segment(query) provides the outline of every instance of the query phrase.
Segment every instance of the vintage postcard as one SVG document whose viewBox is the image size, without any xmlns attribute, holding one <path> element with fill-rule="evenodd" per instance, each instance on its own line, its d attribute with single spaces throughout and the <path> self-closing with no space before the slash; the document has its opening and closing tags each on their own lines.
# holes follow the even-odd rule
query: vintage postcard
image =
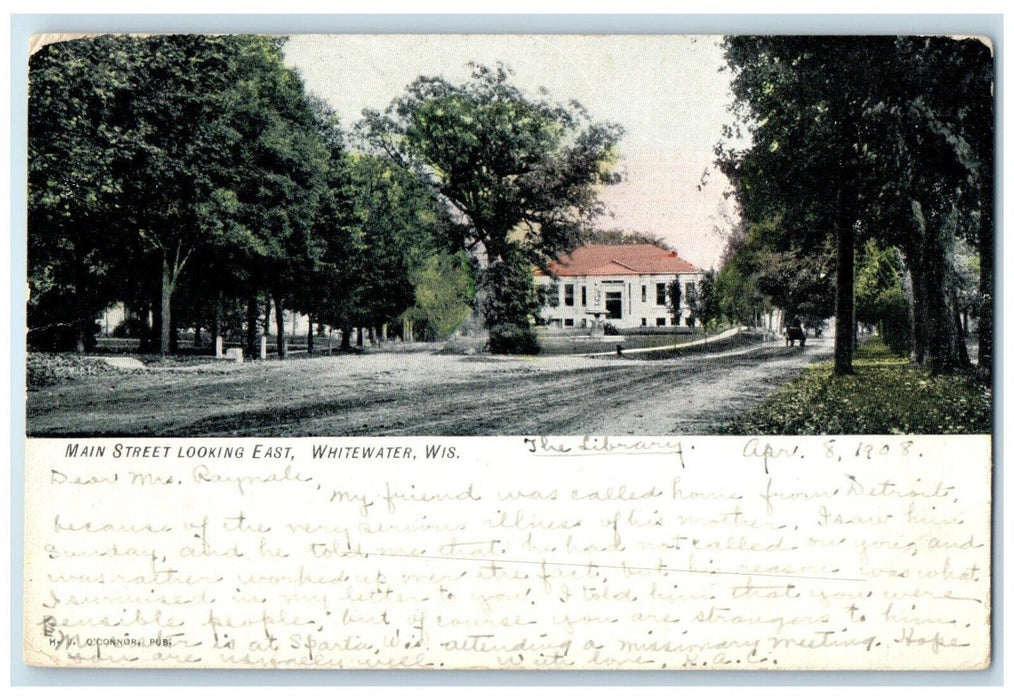
<svg viewBox="0 0 1014 700">
<path fill-rule="evenodd" d="M 977 670 L 991 665 L 991 536 L 994 217 L 994 52 L 985 36 L 353 35 L 156 35 L 35 36 L 29 62 L 24 657 L 29 665 L 92 668 L 466 669 L 569 670 Z"/>
</svg>

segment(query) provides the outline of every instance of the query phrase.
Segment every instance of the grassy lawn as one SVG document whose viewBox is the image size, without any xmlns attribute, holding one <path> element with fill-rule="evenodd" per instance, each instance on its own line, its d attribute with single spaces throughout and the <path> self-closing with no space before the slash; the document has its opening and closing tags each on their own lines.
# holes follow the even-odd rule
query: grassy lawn
<svg viewBox="0 0 1014 700">
<path fill-rule="evenodd" d="M 992 395 L 990 386 L 970 375 L 934 376 L 912 364 L 909 360 L 892 354 L 877 337 L 860 345 L 853 363 L 855 374 L 849 377 L 836 378 L 832 376 L 832 364 L 821 364 L 808 368 L 802 376 L 780 388 L 776 394 L 754 409 L 733 419 L 723 431 L 732 434 L 962 434 L 988 433 L 992 431 Z"/>
<path fill-rule="evenodd" d="M 600 336 L 593 339 L 588 337 L 588 331 L 584 329 L 571 332 L 550 331 L 544 328 L 538 329 L 540 348 L 539 355 L 563 355 L 587 353 L 612 352 L 617 344 L 622 344 L 625 350 L 660 347 L 685 344 L 706 338 L 703 329 L 699 327 L 692 329 L 682 329 L 678 332 L 647 332 L 637 329 L 625 332 L 621 330 L 617 336 L 611 335 Z M 723 327 L 717 330 L 710 330 L 707 337 L 713 337 L 727 327 Z"/>
</svg>

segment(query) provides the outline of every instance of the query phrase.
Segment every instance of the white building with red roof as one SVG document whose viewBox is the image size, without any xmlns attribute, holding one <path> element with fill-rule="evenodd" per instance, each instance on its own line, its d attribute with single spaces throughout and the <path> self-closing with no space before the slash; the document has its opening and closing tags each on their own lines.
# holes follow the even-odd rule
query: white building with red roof
<svg viewBox="0 0 1014 700">
<path fill-rule="evenodd" d="M 596 321 L 607 322 L 618 328 L 690 326 L 688 301 L 696 292 L 696 286 L 703 272 L 672 251 L 650 244 L 625 244 L 609 245 L 597 244 L 583 246 L 550 266 L 549 273 L 536 272 L 536 283 L 544 289 L 548 301 L 542 312 L 542 317 L 550 327 L 593 327 Z M 668 307 L 667 287 L 674 278 L 679 281 L 681 288 L 681 311 L 675 318 Z"/>
</svg>

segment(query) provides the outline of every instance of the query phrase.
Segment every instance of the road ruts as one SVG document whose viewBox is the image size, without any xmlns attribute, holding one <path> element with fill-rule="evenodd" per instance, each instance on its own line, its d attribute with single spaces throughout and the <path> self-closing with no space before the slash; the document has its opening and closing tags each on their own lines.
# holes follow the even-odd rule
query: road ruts
<svg viewBox="0 0 1014 700">
<path fill-rule="evenodd" d="M 30 393 L 28 404 L 29 435 L 72 436 L 76 435 L 228 436 L 488 435 L 575 434 L 707 434 L 765 397 L 812 362 L 827 359 L 830 348 L 826 339 L 803 350 L 772 345 L 717 354 L 648 361 L 605 359 L 575 362 L 559 358 L 545 363 L 498 359 L 487 360 L 432 356 L 396 359 L 380 370 L 364 358 L 322 358 L 308 362 L 255 366 L 221 374 L 164 375 L 92 378 Z"/>
</svg>

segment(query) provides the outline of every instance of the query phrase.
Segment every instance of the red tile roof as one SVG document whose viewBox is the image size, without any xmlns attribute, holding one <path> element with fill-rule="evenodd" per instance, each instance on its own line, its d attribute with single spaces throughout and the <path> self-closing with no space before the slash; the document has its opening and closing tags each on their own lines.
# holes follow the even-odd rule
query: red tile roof
<svg viewBox="0 0 1014 700">
<path fill-rule="evenodd" d="M 695 266 L 679 257 L 676 253 L 651 244 L 632 244 L 604 245 L 596 244 L 581 247 L 575 250 L 568 256 L 564 256 L 559 263 L 552 263 L 549 267 L 550 272 L 560 277 L 575 276 L 611 276 L 637 274 L 695 273 L 700 271 Z"/>
</svg>

